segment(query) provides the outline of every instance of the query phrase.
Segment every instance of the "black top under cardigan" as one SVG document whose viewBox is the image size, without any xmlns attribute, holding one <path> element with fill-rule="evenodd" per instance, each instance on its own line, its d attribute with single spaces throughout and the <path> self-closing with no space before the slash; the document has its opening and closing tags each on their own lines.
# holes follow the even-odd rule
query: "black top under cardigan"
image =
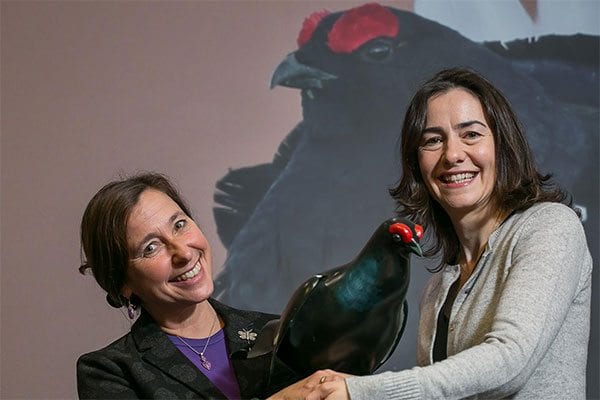
<svg viewBox="0 0 600 400">
<path fill-rule="evenodd" d="M 226 399 L 225 395 L 183 354 L 174 345 L 147 312 L 143 312 L 133 325 L 130 332 L 104 348 L 81 356 L 77 362 L 77 389 L 80 398 L 109 399 Z M 269 366 L 271 353 L 252 359 L 240 359 L 232 358 L 232 365 L 239 384 L 240 392 L 244 399 L 259 397 L 263 398 L 292 383 L 298 378 L 288 371 L 280 370 L 273 376 L 271 384 L 267 387 Z M 247 350 L 254 342 L 247 340 L 247 335 L 240 335 L 239 331 L 248 330 L 258 333 L 267 321 L 277 318 L 277 315 L 235 309 L 227 306 L 213 299 L 208 299 L 224 323 L 225 336 L 230 354 Z"/>
</svg>

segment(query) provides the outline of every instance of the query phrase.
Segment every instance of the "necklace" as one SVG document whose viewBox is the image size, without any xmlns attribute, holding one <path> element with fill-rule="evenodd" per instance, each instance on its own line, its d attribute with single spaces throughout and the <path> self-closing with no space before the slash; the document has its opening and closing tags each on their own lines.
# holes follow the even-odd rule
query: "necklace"
<svg viewBox="0 0 600 400">
<path fill-rule="evenodd" d="M 212 323 L 207 340 L 202 351 L 200 353 L 189 344 L 181 337 L 177 335 L 178 339 L 193 352 L 198 355 L 200 359 L 200 363 L 206 370 L 210 370 L 212 365 L 210 361 L 206 358 L 204 354 L 207 348 L 210 341 L 213 329 L 218 318 L 217 314 L 215 312 L 215 317 Z"/>
</svg>

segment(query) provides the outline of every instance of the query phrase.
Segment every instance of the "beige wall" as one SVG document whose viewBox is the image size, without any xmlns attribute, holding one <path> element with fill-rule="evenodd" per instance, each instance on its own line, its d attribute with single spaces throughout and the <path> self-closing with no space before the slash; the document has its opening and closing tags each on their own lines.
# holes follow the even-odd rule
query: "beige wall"
<svg viewBox="0 0 600 400">
<path fill-rule="evenodd" d="M 1 8 L 1 147 L 1 398 L 75 398 L 75 360 L 80 354 L 102 346 L 127 331 L 130 323 L 117 311 L 108 306 L 92 278 L 78 275 L 79 255 L 78 227 L 86 202 L 103 183 L 123 173 L 150 168 L 167 173 L 179 183 L 215 249 L 215 268 L 221 266 L 225 255 L 215 231 L 212 214 L 214 183 L 230 168 L 270 161 L 280 141 L 300 119 L 299 93 L 286 89 L 268 90 L 269 75 L 285 53 L 294 48 L 301 21 L 308 13 L 324 7 L 337 11 L 362 2 L 49 2 L 2 1 Z"/>
</svg>

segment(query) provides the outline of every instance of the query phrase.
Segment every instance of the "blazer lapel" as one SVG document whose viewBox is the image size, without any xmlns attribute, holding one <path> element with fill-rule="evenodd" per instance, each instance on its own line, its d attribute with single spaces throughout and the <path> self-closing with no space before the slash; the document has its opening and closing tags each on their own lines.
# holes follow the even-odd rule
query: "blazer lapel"
<svg viewBox="0 0 600 400">
<path fill-rule="evenodd" d="M 186 386 L 200 395 L 212 398 L 226 398 L 224 394 L 203 374 L 174 346 L 165 333 L 160 330 L 158 326 L 146 312 L 142 312 L 142 314 L 132 327 L 132 335 L 143 359 L 154 366 L 159 369 L 166 375 Z"/>
<path fill-rule="evenodd" d="M 238 381 L 241 395 L 244 398 L 264 392 L 266 388 L 271 358 L 271 353 L 252 359 L 248 359 L 237 357 L 231 357 L 231 355 L 238 353 L 244 354 L 254 343 L 255 338 L 265 321 L 261 322 L 260 326 L 254 326 L 258 322 L 249 318 L 248 313 L 231 308 L 211 298 L 210 302 L 225 323 L 225 334 L 231 361 Z"/>
</svg>

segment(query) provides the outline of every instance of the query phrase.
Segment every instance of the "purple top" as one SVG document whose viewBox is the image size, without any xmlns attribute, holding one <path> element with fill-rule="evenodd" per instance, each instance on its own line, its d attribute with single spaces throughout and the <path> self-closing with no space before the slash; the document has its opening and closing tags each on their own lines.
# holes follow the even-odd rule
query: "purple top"
<svg viewBox="0 0 600 400">
<path fill-rule="evenodd" d="M 200 356 L 187 347 L 177 336 L 171 335 L 167 335 L 173 344 L 224 394 L 230 399 L 240 399 L 240 393 L 239 386 L 231 362 L 229 358 L 223 329 L 221 329 L 209 338 L 197 339 L 183 338 L 183 340 L 195 349 L 198 353 L 202 352 L 207 341 L 210 340 L 204 355 L 206 359 L 210 364 L 210 370 L 206 369 L 201 363 Z"/>
</svg>

